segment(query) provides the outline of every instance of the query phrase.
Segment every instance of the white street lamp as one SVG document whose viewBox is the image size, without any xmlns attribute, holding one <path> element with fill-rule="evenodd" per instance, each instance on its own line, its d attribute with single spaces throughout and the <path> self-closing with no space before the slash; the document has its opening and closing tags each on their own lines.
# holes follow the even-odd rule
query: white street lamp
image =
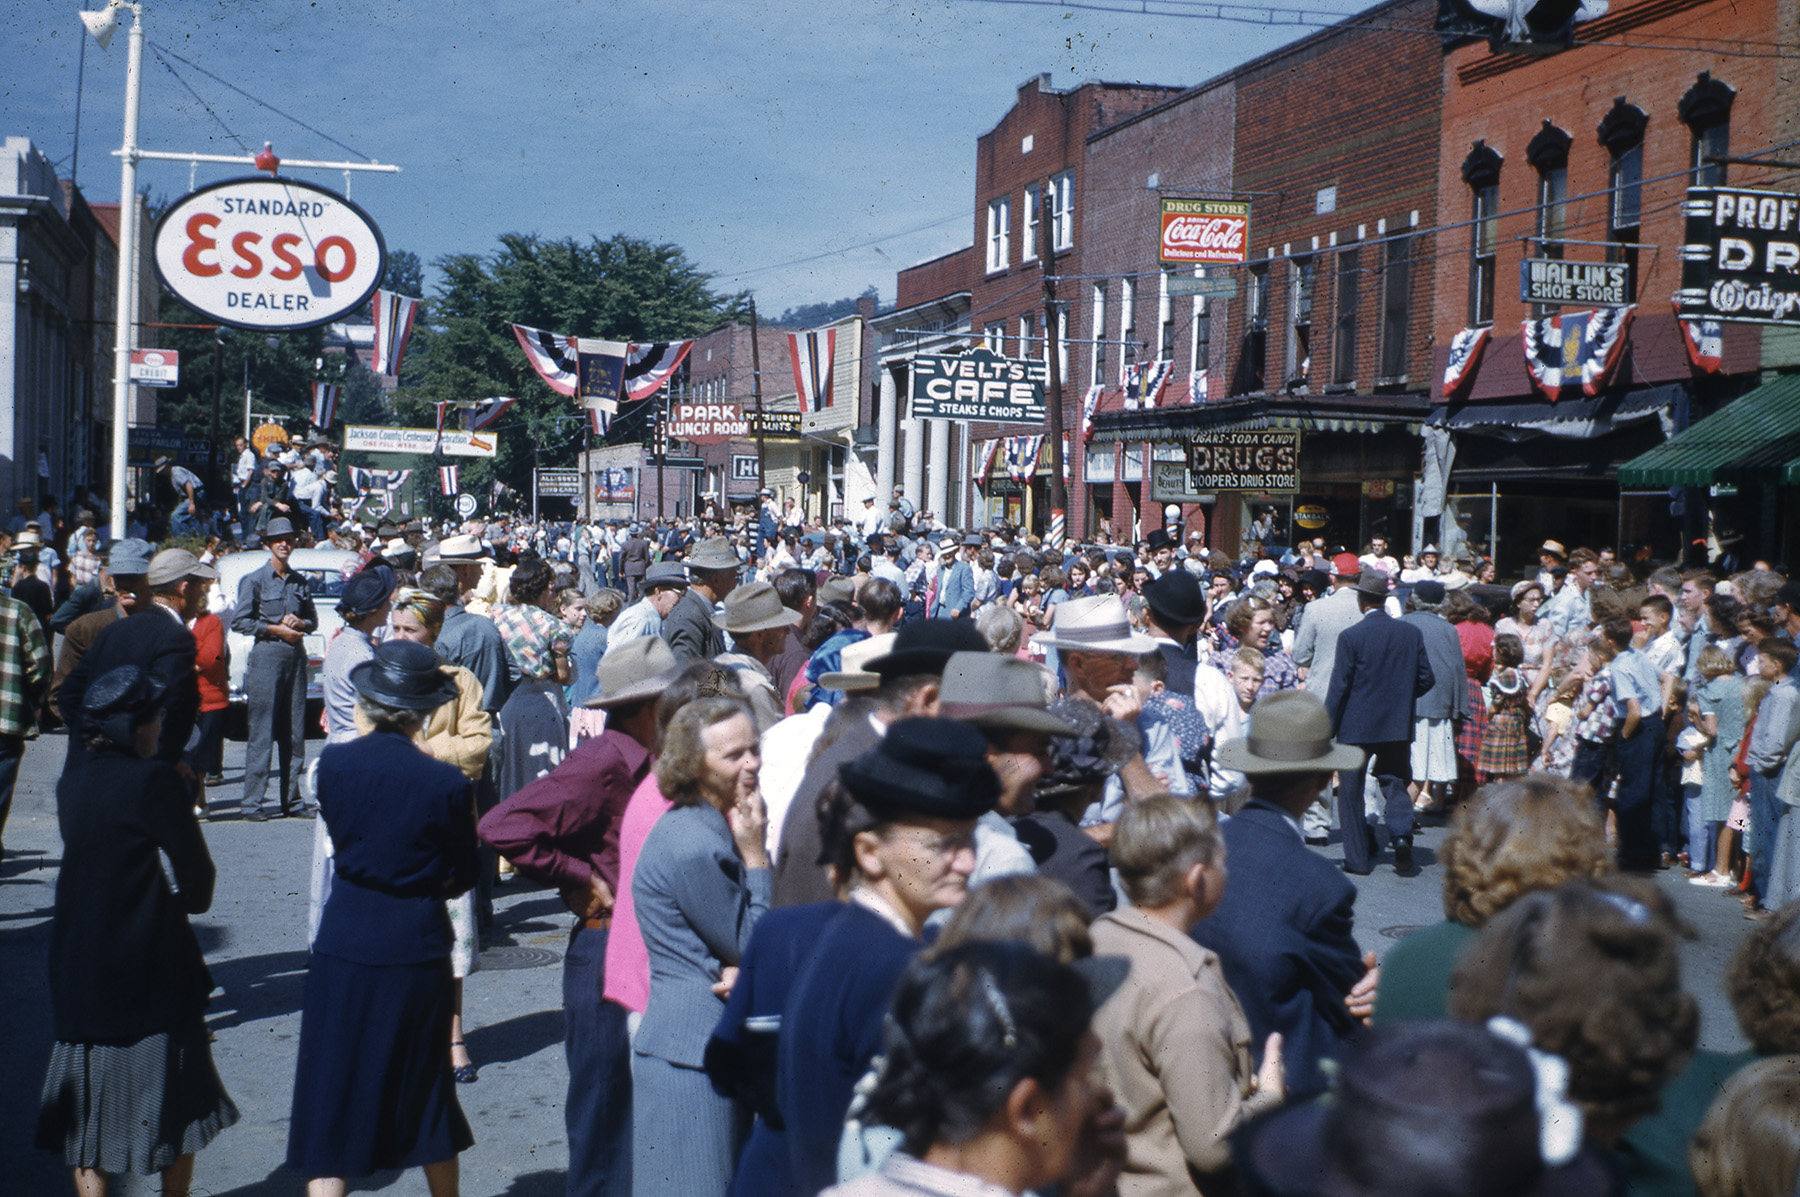
<svg viewBox="0 0 1800 1197">
<path fill-rule="evenodd" d="M 129 44 L 122 150 L 118 287 L 115 310 L 115 348 L 110 506 L 110 537 L 115 540 L 126 535 L 126 483 L 131 385 L 129 377 L 130 357 L 138 316 L 136 186 L 137 181 L 139 112 L 144 35 L 141 5 L 123 0 L 111 0 L 102 12 L 80 12 L 81 21 L 103 50 L 107 48 L 123 11 L 129 9 L 133 15 Z"/>
</svg>

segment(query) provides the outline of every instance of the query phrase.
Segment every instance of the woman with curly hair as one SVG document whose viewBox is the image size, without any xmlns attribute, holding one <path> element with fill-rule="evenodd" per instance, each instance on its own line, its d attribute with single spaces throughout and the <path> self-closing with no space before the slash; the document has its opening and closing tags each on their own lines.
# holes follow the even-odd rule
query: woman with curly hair
<svg viewBox="0 0 1800 1197">
<path fill-rule="evenodd" d="M 1790 1056 L 1756 1063 L 1732 1078 L 1712 1107 L 1694 1139 L 1688 1156 L 1699 1197 L 1791 1197 L 1800 1183 L 1800 1057 Z"/>
<path fill-rule="evenodd" d="M 1248 595 L 1229 607 L 1224 616 L 1224 626 L 1228 636 L 1228 647 L 1222 647 L 1213 654 L 1212 664 L 1229 677 L 1238 647 L 1255 648 L 1264 655 L 1264 679 L 1258 697 L 1264 697 L 1277 691 L 1298 688 L 1298 668 L 1276 634 L 1276 618 L 1274 604 L 1260 596 Z"/>
<path fill-rule="evenodd" d="M 1644 879 L 1623 876 L 1571 881 L 1557 888 L 1526 894 L 1489 922 L 1463 952 L 1451 982 L 1450 1013 L 1460 1021 L 1482 1024 L 1499 1015 L 1524 1024 L 1536 1049 L 1562 1057 L 1569 1067 L 1568 1097 L 1582 1110 L 1587 1136 L 1602 1146 L 1615 1149 L 1631 1124 L 1659 1107 L 1661 1089 L 1687 1062 L 1698 1035 L 1698 1003 L 1680 986 L 1678 940 L 1687 932 L 1666 895 Z"/>
<path fill-rule="evenodd" d="M 1550 775 L 1536 774 L 1488 785 L 1455 811 L 1439 858 L 1444 867 L 1443 900 L 1446 921 L 1407 936 L 1385 957 L 1375 1012 L 1376 1022 L 1446 1017 L 1449 982 L 1459 957 L 1485 924 L 1528 893 L 1554 888 L 1570 880 L 1606 876 L 1613 868 L 1601 820 L 1587 787 Z"/>
</svg>

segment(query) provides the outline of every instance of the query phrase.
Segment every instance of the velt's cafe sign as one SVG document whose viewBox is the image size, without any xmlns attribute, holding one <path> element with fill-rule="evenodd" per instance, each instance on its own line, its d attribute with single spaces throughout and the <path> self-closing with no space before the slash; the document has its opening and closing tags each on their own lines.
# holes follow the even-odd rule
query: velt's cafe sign
<svg viewBox="0 0 1800 1197">
<path fill-rule="evenodd" d="M 1048 363 L 1041 359 L 1005 359 L 984 348 L 959 355 L 918 354 L 911 360 L 909 416 L 913 418 L 1034 424 L 1043 425 L 1047 419 L 1044 394 L 1048 383 Z"/>
</svg>

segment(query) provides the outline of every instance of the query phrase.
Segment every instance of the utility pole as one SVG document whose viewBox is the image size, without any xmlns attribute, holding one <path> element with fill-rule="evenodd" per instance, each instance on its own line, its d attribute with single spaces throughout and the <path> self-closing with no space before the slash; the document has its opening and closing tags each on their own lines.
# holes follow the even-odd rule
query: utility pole
<svg viewBox="0 0 1800 1197">
<path fill-rule="evenodd" d="M 208 485 L 218 488 L 214 493 L 222 496 L 233 489 L 225 484 L 219 472 L 222 370 L 223 328 L 215 327 L 213 331 L 214 344 L 210 435 L 211 447 L 209 451 Z"/>
<path fill-rule="evenodd" d="M 757 482 L 758 493 L 757 500 L 759 516 L 762 492 L 766 487 L 764 411 L 763 404 L 760 363 L 760 348 L 757 309 L 753 296 L 749 302 L 750 319 L 752 336 L 753 392 L 756 417 Z"/>
<path fill-rule="evenodd" d="M 1039 254 L 1043 275 L 1045 340 L 1049 380 L 1047 396 L 1048 432 L 1051 444 L 1050 523 L 1046 539 L 1052 548 L 1060 548 L 1066 526 L 1067 502 L 1063 445 L 1062 381 L 1060 376 L 1056 284 L 1054 269 L 1055 241 L 1053 222 L 1054 204 L 1051 179 L 1046 178 L 1041 194 L 1040 239 Z"/>
</svg>

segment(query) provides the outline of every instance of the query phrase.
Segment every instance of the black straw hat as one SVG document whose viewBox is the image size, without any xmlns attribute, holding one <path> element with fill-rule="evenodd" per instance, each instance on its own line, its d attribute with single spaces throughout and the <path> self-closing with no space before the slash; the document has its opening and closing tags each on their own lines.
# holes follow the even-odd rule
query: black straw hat
<svg viewBox="0 0 1800 1197">
<path fill-rule="evenodd" d="M 1145 601 L 1150 610 L 1161 619 L 1177 625 L 1189 625 L 1201 623 L 1207 617 L 1205 596 L 1197 577 L 1186 569 L 1177 568 L 1168 570 L 1147 585 L 1143 592 Z"/>
<path fill-rule="evenodd" d="M 351 669 L 350 679 L 362 696 L 386 706 L 423 712 L 431 711 L 456 697 L 456 685 L 441 669 L 442 661 L 433 649 L 413 641 L 391 640 L 377 646 L 374 657 Z"/>
<path fill-rule="evenodd" d="M 166 687 L 138 666 L 127 664 L 110 670 L 91 683 L 83 694 L 81 706 L 81 720 L 87 733 L 100 735 L 121 747 L 130 748 L 134 726 L 147 721 L 162 702 Z"/>
<path fill-rule="evenodd" d="M 857 800 L 881 817 L 897 817 L 908 813 L 948 819 L 975 819 L 992 809 L 1000 791 L 999 779 L 987 761 L 987 739 L 978 729 L 957 720 L 919 717 L 896 721 L 876 747 L 839 767 L 839 778 Z"/>
<path fill-rule="evenodd" d="M 952 654 L 959 652 L 988 652 L 992 648 L 971 620 L 964 618 L 955 620 L 939 619 L 917 620 L 902 626 L 896 634 L 892 649 L 888 653 L 865 662 L 863 668 L 887 678 L 919 674 L 942 674 Z"/>
</svg>

